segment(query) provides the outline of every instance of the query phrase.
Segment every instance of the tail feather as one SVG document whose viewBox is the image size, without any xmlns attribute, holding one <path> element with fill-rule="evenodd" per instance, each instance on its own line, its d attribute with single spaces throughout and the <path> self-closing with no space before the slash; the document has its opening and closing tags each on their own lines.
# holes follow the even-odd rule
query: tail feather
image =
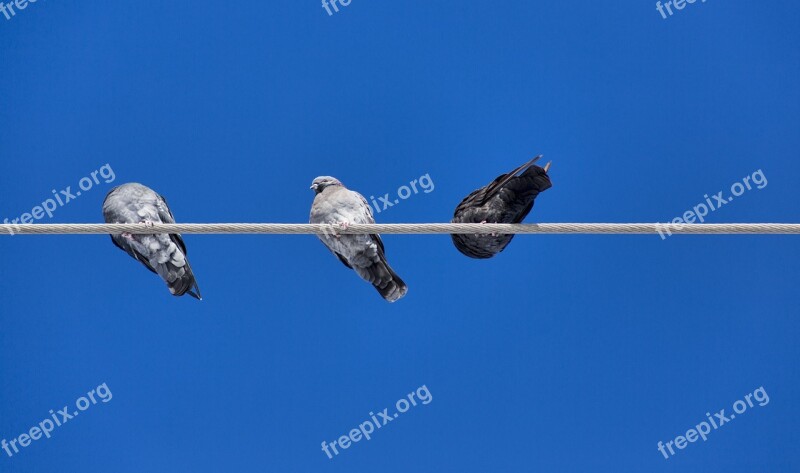
<svg viewBox="0 0 800 473">
<path fill-rule="evenodd" d="M 375 286 L 378 291 L 384 299 L 390 302 L 394 302 L 405 296 L 408 290 L 406 283 L 396 274 L 388 264 L 384 261 L 387 270 L 391 278 L 383 287 Z"/>
<path fill-rule="evenodd" d="M 201 301 L 200 292 L 183 246 L 175 243 L 171 236 L 166 234 L 143 235 L 142 247 L 150 249 L 148 263 L 164 281 L 174 296 L 182 296 L 187 294 Z"/>
<path fill-rule="evenodd" d="M 159 271 L 159 273 L 165 281 L 172 295 L 177 296 L 182 296 L 187 294 L 192 297 L 198 300 L 202 300 L 201 292 L 187 260 L 185 265 L 182 269 L 169 262 L 164 264 L 166 267 L 164 272 Z M 175 278 L 170 280 L 167 277 Z M 170 275 L 165 278 L 165 274 Z"/>
<path fill-rule="evenodd" d="M 533 191 L 537 194 L 551 188 L 552 187 L 552 183 L 545 169 L 539 166 L 533 165 L 526 170 L 520 177 L 519 181 L 521 186 L 529 191 Z"/>
<path fill-rule="evenodd" d="M 405 296 L 408 290 L 406 283 L 399 277 L 389 265 L 385 258 L 381 255 L 380 260 L 365 268 L 362 277 L 371 283 L 384 299 L 390 302 L 394 302 Z"/>
<path fill-rule="evenodd" d="M 478 205 L 482 205 L 492 198 L 509 183 L 519 177 L 521 172 L 524 176 L 532 167 L 539 167 L 534 165 L 543 155 L 539 155 L 524 164 L 507 173 L 497 177 L 494 181 L 484 188 L 485 190 L 478 203 Z"/>
</svg>

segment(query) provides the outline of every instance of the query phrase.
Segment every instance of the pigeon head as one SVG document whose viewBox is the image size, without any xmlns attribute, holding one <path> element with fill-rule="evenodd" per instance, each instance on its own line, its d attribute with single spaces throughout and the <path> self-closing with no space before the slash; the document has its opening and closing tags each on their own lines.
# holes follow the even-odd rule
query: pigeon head
<svg viewBox="0 0 800 473">
<path fill-rule="evenodd" d="M 341 182 L 335 178 L 330 176 L 320 176 L 315 178 L 310 187 L 312 189 L 318 194 L 322 192 L 326 188 L 330 186 L 342 186 Z"/>
</svg>

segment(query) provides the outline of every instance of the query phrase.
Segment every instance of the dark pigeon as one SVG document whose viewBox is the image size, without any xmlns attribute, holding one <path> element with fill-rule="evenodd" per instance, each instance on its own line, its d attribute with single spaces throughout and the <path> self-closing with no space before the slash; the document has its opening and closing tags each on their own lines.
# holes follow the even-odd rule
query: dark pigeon
<svg viewBox="0 0 800 473">
<path fill-rule="evenodd" d="M 452 223 L 521 223 L 531 210 L 538 195 L 552 186 L 551 182 L 547 173 L 550 163 L 543 168 L 533 164 L 542 156 L 538 156 L 514 170 L 496 178 L 492 183 L 469 194 L 456 208 Z M 514 234 L 452 234 L 452 239 L 455 246 L 460 252 L 471 258 L 484 259 L 490 258 L 503 251 L 513 238 Z"/>
<path fill-rule="evenodd" d="M 187 294 L 202 301 L 199 289 L 187 258 L 185 244 L 180 234 L 132 234 L 124 233 L 111 235 L 112 242 L 151 271 L 159 275 L 166 283 L 171 293 L 176 296 Z M 128 183 L 112 189 L 106 197 L 103 206 L 103 212 L 106 223 L 139 223 L 150 226 L 154 223 L 175 223 L 175 220 L 164 198 L 148 187 L 137 183 Z"/>
<path fill-rule="evenodd" d="M 340 235 L 333 231 L 319 236 L 320 240 L 332 251 L 345 266 L 354 270 L 360 277 L 373 285 L 385 300 L 395 302 L 404 296 L 409 288 L 391 268 L 385 258 L 383 242 L 378 234 Z M 310 188 L 317 192 L 310 211 L 310 223 L 334 225 L 344 229 L 350 224 L 371 224 L 375 223 L 371 208 L 364 197 L 358 193 L 347 189 L 342 183 L 333 177 L 323 176 L 315 178 Z"/>
</svg>

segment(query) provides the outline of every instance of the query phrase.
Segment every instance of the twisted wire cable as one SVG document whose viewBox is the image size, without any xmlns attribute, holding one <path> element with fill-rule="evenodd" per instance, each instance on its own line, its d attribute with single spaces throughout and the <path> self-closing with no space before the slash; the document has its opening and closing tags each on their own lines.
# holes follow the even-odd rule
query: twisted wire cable
<svg viewBox="0 0 800 473">
<path fill-rule="evenodd" d="M 407 224 L 351 224 L 347 226 L 320 224 L 264 223 L 185 223 L 167 224 L 155 223 L 151 225 L 137 224 L 105 224 L 0 224 L 0 235 L 67 234 L 143 234 L 166 233 L 201 234 L 364 234 L 553 234 L 716 234 L 800 234 L 800 224 L 772 223 L 677 224 L 671 223 L 558 223 L 510 224 L 417 223 Z"/>
</svg>

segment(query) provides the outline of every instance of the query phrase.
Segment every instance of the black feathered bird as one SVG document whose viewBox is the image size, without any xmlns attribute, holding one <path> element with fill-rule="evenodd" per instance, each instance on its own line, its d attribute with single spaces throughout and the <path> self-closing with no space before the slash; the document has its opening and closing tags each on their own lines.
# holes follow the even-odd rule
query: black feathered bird
<svg viewBox="0 0 800 473">
<path fill-rule="evenodd" d="M 533 164 L 542 156 L 538 156 L 510 172 L 497 177 L 492 183 L 469 194 L 456 208 L 452 223 L 521 223 L 531 210 L 537 195 L 553 186 L 547 173 L 550 163 L 543 168 Z M 452 234 L 452 239 L 455 246 L 461 253 L 472 258 L 483 259 L 490 258 L 503 251 L 513 238 L 515 234 Z"/>
</svg>

